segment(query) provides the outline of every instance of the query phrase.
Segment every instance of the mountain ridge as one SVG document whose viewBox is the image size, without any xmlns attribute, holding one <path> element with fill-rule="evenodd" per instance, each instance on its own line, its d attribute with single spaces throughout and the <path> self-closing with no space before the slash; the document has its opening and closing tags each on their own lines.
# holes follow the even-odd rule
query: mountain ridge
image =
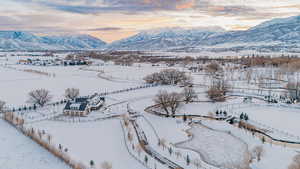
<svg viewBox="0 0 300 169">
<path fill-rule="evenodd" d="M 5 50 L 70 50 L 93 49 L 99 49 L 103 47 L 106 43 L 100 39 L 93 37 L 89 35 L 80 34 L 76 35 L 50 36 L 38 36 L 33 34 L 29 32 L 19 31 L 0 31 L 0 49 Z"/>
<path fill-rule="evenodd" d="M 38 36 L 28 32 L 14 31 L 0 31 L 0 50 L 10 49 L 13 50 L 36 50 L 40 49 L 59 50 L 133 50 L 160 50 L 171 51 L 173 50 L 180 51 L 180 49 L 187 51 L 196 49 L 203 50 L 222 50 L 227 51 L 232 50 L 236 51 L 240 50 L 275 51 L 284 51 L 295 50 L 300 52 L 300 16 L 293 16 L 293 17 L 273 19 L 262 23 L 247 30 L 239 31 L 226 31 L 220 27 L 201 27 L 193 28 L 169 27 L 142 31 L 132 36 L 119 40 L 110 43 L 106 43 L 100 39 L 89 35 L 74 35 Z"/>
</svg>

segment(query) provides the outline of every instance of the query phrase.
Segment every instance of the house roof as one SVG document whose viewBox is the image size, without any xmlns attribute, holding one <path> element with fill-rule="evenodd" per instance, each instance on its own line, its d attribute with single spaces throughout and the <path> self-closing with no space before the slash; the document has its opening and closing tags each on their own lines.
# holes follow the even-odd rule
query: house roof
<svg viewBox="0 0 300 169">
<path fill-rule="evenodd" d="M 73 110 L 84 111 L 86 108 L 88 104 L 88 102 L 82 102 L 80 103 L 76 102 L 68 101 L 64 109 L 65 110 Z"/>
<path fill-rule="evenodd" d="M 105 101 L 104 97 L 99 96 L 96 94 L 90 97 L 80 97 L 66 103 L 64 110 L 72 110 L 81 111 L 85 111 L 86 108 L 90 105 L 91 107 L 96 106 L 100 103 Z"/>
</svg>

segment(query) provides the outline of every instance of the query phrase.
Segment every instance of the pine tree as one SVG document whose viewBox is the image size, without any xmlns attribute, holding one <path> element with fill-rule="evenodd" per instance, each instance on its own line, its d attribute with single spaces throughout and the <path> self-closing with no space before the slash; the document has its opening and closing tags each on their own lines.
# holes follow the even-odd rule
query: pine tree
<svg viewBox="0 0 300 169">
<path fill-rule="evenodd" d="M 169 154 L 172 155 L 173 151 L 171 147 L 169 147 L 168 151 L 169 149 Z"/>
<path fill-rule="evenodd" d="M 149 156 L 145 155 L 144 160 L 147 165 L 148 162 L 148 157 Z"/>
<path fill-rule="evenodd" d="M 247 121 L 249 120 L 249 118 L 247 114 L 244 115 L 244 120 Z"/>
<path fill-rule="evenodd" d="M 219 111 L 217 109 L 216 114 L 217 117 L 219 115 Z"/>
<path fill-rule="evenodd" d="M 188 154 L 187 153 L 186 162 L 188 166 L 190 163 L 190 158 Z"/>
<path fill-rule="evenodd" d="M 244 113 L 241 113 L 240 115 L 240 119 L 243 120 L 244 118 Z"/>
<path fill-rule="evenodd" d="M 90 162 L 90 166 L 93 167 L 94 165 L 94 161 L 92 159 Z"/>
<path fill-rule="evenodd" d="M 186 122 L 187 118 L 186 114 L 184 114 L 183 117 L 183 121 Z"/>
</svg>

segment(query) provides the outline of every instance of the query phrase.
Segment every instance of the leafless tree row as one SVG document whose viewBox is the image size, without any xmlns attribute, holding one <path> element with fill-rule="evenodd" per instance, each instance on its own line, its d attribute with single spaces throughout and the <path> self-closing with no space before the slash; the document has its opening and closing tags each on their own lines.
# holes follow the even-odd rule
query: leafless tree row
<svg viewBox="0 0 300 169">
<path fill-rule="evenodd" d="M 188 103 L 194 101 L 197 97 L 197 95 L 193 88 L 186 87 L 182 92 L 183 93 L 171 92 L 163 91 L 159 91 L 157 95 L 155 96 L 154 101 L 155 103 L 159 105 L 162 110 L 165 111 L 168 116 L 171 114 L 174 115 L 179 107 L 181 106 L 183 101 L 187 104 Z"/>
<path fill-rule="evenodd" d="M 207 92 L 208 97 L 213 101 L 219 102 L 227 100 L 226 99 L 226 93 L 228 90 L 228 85 L 224 79 L 217 79 L 213 81 Z"/>
<path fill-rule="evenodd" d="M 49 91 L 45 89 L 36 89 L 38 90 L 34 90 L 28 93 L 29 97 L 28 103 L 29 102 L 35 104 L 39 104 L 37 105 L 43 106 L 51 100 L 52 96 L 51 96 Z"/>
<path fill-rule="evenodd" d="M 28 96 L 29 96 L 28 102 L 30 103 L 40 105 L 38 106 L 43 106 L 51 101 L 52 97 L 49 90 L 45 89 L 37 89 L 29 92 Z M 67 88 L 65 91 L 65 97 L 68 99 L 74 99 L 78 97 L 80 93 L 79 89 L 73 88 Z M 1 101 L 0 103 L 0 112 L 1 110 Z"/>
<path fill-rule="evenodd" d="M 5 104 L 7 104 L 5 102 L 0 100 L 0 113 L 4 113 Z"/>
<path fill-rule="evenodd" d="M 158 72 L 154 73 L 146 76 L 144 79 L 147 82 L 145 83 L 154 84 L 161 84 L 165 85 L 176 84 L 187 84 L 191 83 L 192 80 L 190 76 L 186 75 L 185 72 L 180 71 L 175 69 L 165 69 Z"/>
</svg>

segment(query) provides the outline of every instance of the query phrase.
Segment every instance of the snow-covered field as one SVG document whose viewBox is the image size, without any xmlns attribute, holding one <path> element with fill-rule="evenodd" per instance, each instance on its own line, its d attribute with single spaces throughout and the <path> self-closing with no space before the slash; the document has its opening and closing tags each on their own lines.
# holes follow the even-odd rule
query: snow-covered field
<svg viewBox="0 0 300 169">
<path fill-rule="evenodd" d="M 46 121 L 34 124 L 33 126 L 36 128 L 43 129 L 47 132 L 53 134 L 53 141 L 56 145 L 60 144 L 67 148 L 69 153 L 75 159 L 82 162 L 88 166 L 89 166 L 91 160 L 94 161 L 96 166 L 100 166 L 103 162 L 107 161 L 112 163 L 114 169 L 122 169 L 126 168 L 139 169 L 145 168 L 134 160 L 129 154 L 126 149 L 125 145 L 121 126 L 119 119 L 114 120 L 107 120 L 98 122 L 84 123 L 64 123 L 52 121 Z"/>
<path fill-rule="evenodd" d="M 226 166 L 243 163 L 246 151 L 251 151 L 253 147 L 259 145 L 263 146 L 265 153 L 260 163 L 255 161 L 251 164 L 252 169 L 286 169 L 298 149 L 276 145 L 262 144 L 261 140 L 244 131 L 225 122 L 219 122 L 211 120 L 204 120 L 200 122 L 209 128 L 197 125 L 193 127 L 179 118 L 165 118 L 144 112 L 145 108 L 154 104 L 154 97 L 161 90 L 166 90 L 170 92 L 182 92 L 183 88 L 176 86 L 158 86 L 126 92 L 106 95 L 106 108 L 90 114 L 86 117 L 76 118 L 61 116 L 49 120 L 48 117 L 57 116 L 54 112 L 62 113 L 63 104 L 55 107 L 47 107 L 42 109 L 22 111 L 17 114 L 27 119 L 26 127 L 33 127 L 40 130 L 44 130 L 53 137 L 53 144 L 68 148 L 68 153 L 72 158 L 89 166 L 91 159 L 99 169 L 102 162 L 107 161 L 112 163 L 114 169 L 141 169 L 146 168 L 128 153 L 125 144 L 124 136 L 119 117 L 102 120 L 113 115 L 121 115 L 127 113 L 127 106 L 142 115 L 135 121 L 142 127 L 152 147 L 158 152 L 187 169 L 197 169 L 193 166 L 186 166 L 185 157 L 189 154 L 192 159 L 200 159 L 215 166 Z M 109 63 L 89 66 L 49 66 L 45 67 L 15 64 L 18 59 L 23 58 L 18 56 L 7 59 L 0 58 L 0 100 L 5 100 L 10 108 L 28 104 L 28 92 L 35 89 L 44 88 L 50 91 L 53 101 L 58 101 L 64 98 L 64 92 L 66 88 L 79 88 L 81 95 L 88 95 L 98 92 L 107 92 L 136 87 L 144 84 L 143 78 L 149 74 L 169 67 L 140 63 L 133 66 L 117 66 Z M 287 132 L 294 135 L 300 135 L 298 122 L 300 118 L 300 110 L 295 108 L 267 106 L 262 100 L 253 99 L 254 104 L 243 103 L 243 97 L 235 95 L 230 97 L 225 103 L 202 102 L 184 104 L 178 109 L 177 114 L 191 114 L 206 115 L 210 112 L 214 112 L 219 108 L 232 111 L 227 113 L 247 113 L 250 119 L 263 125 Z M 0 120 L 0 169 L 48 169 L 52 168 L 63 169 L 69 167 L 32 141 L 24 136 L 4 121 Z M 210 84 L 210 80 L 202 73 L 191 73 L 195 83 L 194 88 L 198 95 L 198 101 L 208 101 L 205 85 Z M 178 159 L 157 145 L 158 139 L 165 139 L 168 146 L 173 146 L 174 150 L 183 152 L 183 157 Z M 253 89 L 258 87 L 253 83 L 248 83 L 240 78 L 238 82 L 232 81 L 235 87 L 240 87 Z M 50 77 L 35 73 L 24 72 L 25 68 L 49 73 Z M 192 140 L 187 134 L 187 129 L 194 135 Z M 187 71 L 187 69 L 176 65 L 176 69 Z M 227 105 L 239 105 L 228 109 Z M 250 94 L 258 94 L 251 90 Z M 232 94 L 237 94 L 241 89 Z M 181 142 L 180 146 L 174 146 Z"/>
<path fill-rule="evenodd" d="M 243 141 L 236 138 L 227 133 L 214 130 L 208 128 L 201 125 L 195 125 L 191 129 L 187 130 L 192 133 L 194 137 L 188 141 L 176 145 L 180 147 L 190 149 L 195 151 L 199 153 L 204 160 L 211 164 L 221 167 L 229 168 L 239 166 L 246 166 L 242 163 L 247 160 L 248 156 L 248 150 L 247 146 Z"/>
<path fill-rule="evenodd" d="M 59 159 L 53 156 L 46 150 L 42 147 L 37 144 L 30 139 L 24 136 L 14 128 L 0 118 L 0 169 L 58 169 L 71 169 Z"/>
<path fill-rule="evenodd" d="M 79 66 L 71 67 L 36 67 L 19 65 L 15 66 L 18 69 L 23 69 L 28 68 L 36 70 L 41 70 L 55 75 L 55 77 L 51 77 L 14 70 L 8 68 L 0 67 L 0 76 L 5 78 L 1 78 L 0 89 L 1 94 L 0 99 L 5 100 L 8 105 L 24 105 L 28 99 L 28 93 L 32 90 L 42 88 L 49 90 L 54 100 L 59 100 L 64 98 L 64 90 L 68 88 L 79 88 L 81 95 L 87 95 L 92 94 L 96 92 L 102 92 L 111 91 L 133 87 L 141 85 L 142 83 L 131 82 L 127 83 L 117 83 L 110 81 L 102 79 L 97 76 L 98 72 L 94 72 L 81 70 Z"/>
<path fill-rule="evenodd" d="M 300 128 L 299 124 L 300 114 L 300 110 L 298 109 L 289 108 L 285 107 L 280 107 L 275 105 L 271 106 L 265 106 L 261 105 L 259 106 L 251 106 L 244 108 L 236 109 L 236 111 L 243 112 L 248 114 L 250 119 L 259 123 L 261 123 L 269 127 L 276 128 L 274 129 L 280 130 L 283 132 L 287 132 L 296 136 L 300 136 Z"/>
</svg>

